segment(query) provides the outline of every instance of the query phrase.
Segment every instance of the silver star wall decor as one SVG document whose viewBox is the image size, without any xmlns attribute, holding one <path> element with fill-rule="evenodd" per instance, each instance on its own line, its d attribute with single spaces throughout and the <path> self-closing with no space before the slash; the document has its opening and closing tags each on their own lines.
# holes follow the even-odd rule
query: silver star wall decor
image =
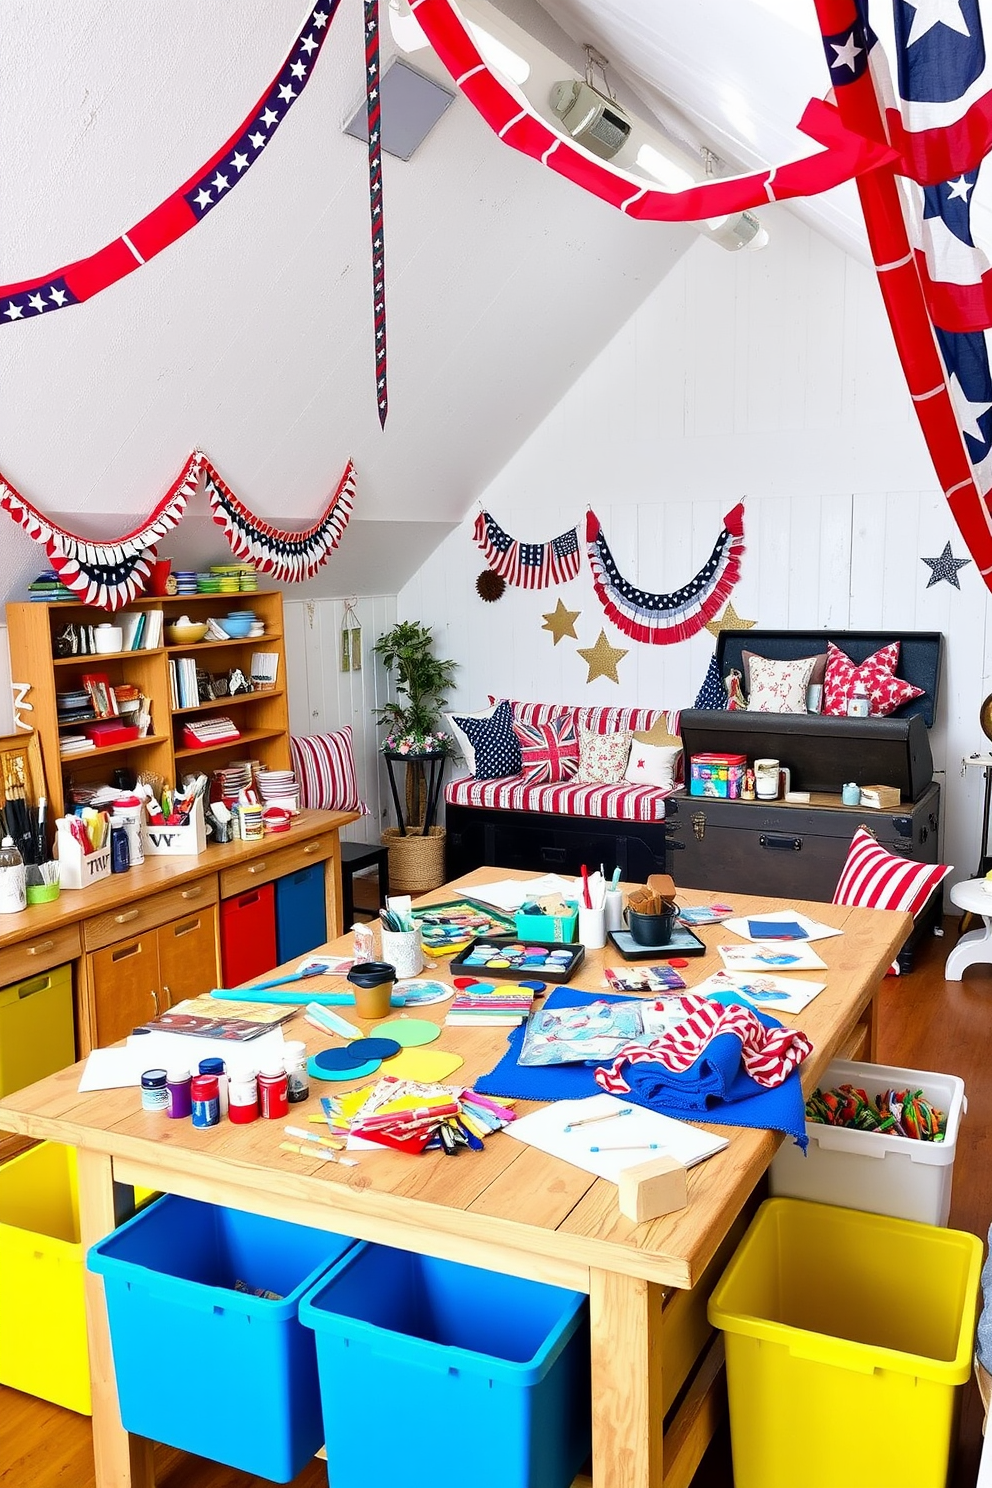
<svg viewBox="0 0 992 1488">
<path fill-rule="evenodd" d="M 934 558 L 921 558 L 921 561 L 929 566 L 932 572 L 926 586 L 928 589 L 944 579 L 960 591 L 960 585 L 957 571 L 971 562 L 970 559 L 959 560 L 953 557 L 949 540 L 940 555 Z"/>
</svg>

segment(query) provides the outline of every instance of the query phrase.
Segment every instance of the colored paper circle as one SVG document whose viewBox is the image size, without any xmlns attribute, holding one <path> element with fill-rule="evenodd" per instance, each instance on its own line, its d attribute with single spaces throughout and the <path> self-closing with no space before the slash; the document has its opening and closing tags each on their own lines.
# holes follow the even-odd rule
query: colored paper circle
<svg viewBox="0 0 992 1488">
<path fill-rule="evenodd" d="M 546 990 L 546 983 L 538 980 L 523 980 L 518 985 L 533 991 L 536 995 L 541 993 Z"/>
<path fill-rule="evenodd" d="M 462 976 L 453 978 L 453 984 L 456 989 L 461 990 L 467 987 L 475 984 L 478 979 L 470 976 Z"/>
<path fill-rule="evenodd" d="M 674 968 L 684 968 L 688 966 L 688 960 L 684 958 L 668 958 L 668 964 Z"/>
<path fill-rule="evenodd" d="M 400 1044 L 398 1039 L 391 1037 L 382 1037 L 378 1036 L 355 1040 L 349 1046 L 349 1050 L 363 1060 L 377 1059 L 381 1060 L 389 1058 L 399 1052 Z M 394 1025 L 383 1025 L 389 1027 Z"/>
<path fill-rule="evenodd" d="M 429 1020 L 413 1019 L 391 1020 L 382 1026 L 382 1032 L 388 1031 L 389 1037 L 404 1047 L 417 1047 L 432 1042 L 440 1036 L 441 1028 Z"/>
<path fill-rule="evenodd" d="M 308 1061 L 308 1073 L 311 1079 L 327 1081 L 340 1081 L 361 1078 L 373 1074 L 380 1068 L 381 1060 L 375 1059 L 359 1065 L 348 1066 L 336 1069 L 322 1068 L 317 1065 L 316 1056 L 312 1056 Z"/>
<path fill-rule="evenodd" d="M 382 1056 L 362 1051 L 355 1052 L 357 1044 L 364 1044 L 365 1040 L 356 1040 L 343 1047 L 327 1048 L 311 1056 L 311 1061 L 320 1069 L 336 1069 L 353 1068 L 368 1061 L 369 1058 Z"/>
</svg>

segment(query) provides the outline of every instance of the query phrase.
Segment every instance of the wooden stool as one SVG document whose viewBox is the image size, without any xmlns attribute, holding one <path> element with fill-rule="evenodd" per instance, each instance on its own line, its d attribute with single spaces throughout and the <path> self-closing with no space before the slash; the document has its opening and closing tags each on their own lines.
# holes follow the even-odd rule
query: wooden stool
<svg viewBox="0 0 992 1488">
<path fill-rule="evenodd" d="M 387 846 L 345 841 L 340 841 L 342 877 L 343 921 L 344 930 L 348 931 L 354 922 L 353 878 L 356 872 L 372 866 L 377 868 L 380 907 L 384 903 L 389 893 L 388 870 L 388 850 Z"/>
</svg>

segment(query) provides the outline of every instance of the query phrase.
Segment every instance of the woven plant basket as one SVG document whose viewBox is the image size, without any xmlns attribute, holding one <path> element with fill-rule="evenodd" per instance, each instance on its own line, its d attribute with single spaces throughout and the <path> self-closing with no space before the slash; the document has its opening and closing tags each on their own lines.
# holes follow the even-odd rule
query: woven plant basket
<svg viewBox="0 0 992 1488">
<path fill-rule="evenodd" d="M 445 880 L 445 852 L 446 832 L 444 828 L 431 827 L 427 837 L 411 831 L 404 837 L 397 828 L 385 828 L 382 834 L 382 843 L 388 847 L 388 869 L 390 892 L 417 894 L 439 887 Z"/>
</svg>

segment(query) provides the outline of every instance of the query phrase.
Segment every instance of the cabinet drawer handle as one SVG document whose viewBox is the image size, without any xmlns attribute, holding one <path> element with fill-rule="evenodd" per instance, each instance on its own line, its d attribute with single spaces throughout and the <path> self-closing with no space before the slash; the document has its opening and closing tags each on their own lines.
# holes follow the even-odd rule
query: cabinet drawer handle
<svg viewBox="0 0 992 1488">
<path fill-rule="evenodd" d="M 319 841 L 305 845 L 303 851 L 304 855 L 311 855 L 318 851 L 322 845 Z"/>
<path fill-rule="evenodd" d="M 800 851 L 803 846 L 803 838 L 783 836 L 762 833 L 759 837 L 759 845 L 764 849 L 780 851 Z"/>
<path fill-rule="evenodd" d="M 50 939 L 26 948 L 26 954 L 31 955 L 36 955 L 51 949 L 54 947 L 55 943 L 54 939 Z"/>
<path fill-rule="evenodd" d="M 254 865 L 250 865 L 247 870 L 249 874 L 255 874 L 264 871 L 268 865 L 263 861 Z"/>
<path fill-rule="evenodd" d="M 182 891 L 180 896 L 185 900 L 190 900 L 200 896 L 203 891 L 203 886 L 199 885 Z"/>
<path fill-rule="evenodd" d="M 133 909 L 114 916 L 115 923 L 123 924 L 131 921 L 138 917 L 139 909 Z"/>
</svg>

